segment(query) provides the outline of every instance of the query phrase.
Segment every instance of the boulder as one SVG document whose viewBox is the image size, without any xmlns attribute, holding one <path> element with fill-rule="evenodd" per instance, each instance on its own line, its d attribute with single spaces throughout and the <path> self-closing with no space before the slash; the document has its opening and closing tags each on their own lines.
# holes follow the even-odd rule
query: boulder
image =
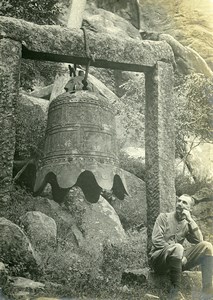
<svg viewBox="0 0 213 300">
<path fill-rule="evenodd" d="M 192 2 L 187 0 L 181 0 L 177 2 L 173 1 L 165 0 L 156 1 L 152 0 L 140 1 L 140 16 L 141 32 L 152 32 L 169 34 L 184 46 L 187 46 L 184 51 L 184 52 L 189 54 L 189 61 L 193 62 L 194 69 L 198 70 L 201 61 L 197 55 L 193 56 L 193 50 L 197 52 L 207 63 L 212 70 L 213 44 L 212 21 L 213 14 L 211 1 L 207 0 L 200 1 L 196 0 Z M 183 63 L 187 62 L 183 56 Z M 213 73 L 208 72 L 211 77 Z M 199 71 L 204 70 L 202 67 Z M 192 50 L 190 55 L 191 48 Z"/>
<path fill-rule="evenodd" d="M 1 239 L 0 248 L 0 256 L 3 263 L 8 264 L 11 273 L 17 275 L 28 273 L 35 275 L 38 273 L 38 264 L 36 256 L 29 240 L 25 234 L 20 227 L 8 220 L 4 218 L 0 218 L 0 241 Z"/>
<path fill-rule="evenodd" d="M 0 288 L 6 284 L 8 278 L 7 277 L 7 271 L 5 266 L 1 261 L 0 263 Z"/>
<path fill-rule="evenodd" d="M 30 93 L 30 96 L 38 98 L 41 100 L 41 98 L 46 99 L 48 100 L 51 94 L 53 88 L 53 84 L 51 84 L 49 85 L 44 87 L 40 87 L 36 89 Z M 44 107 L 48 104 L 43 101 L 44 105 Z"/>
<path fill-rule="evenodd" d="M 124 173 L 128 190 L 128 194 L 123 201 L 116 200 L 111 202 L 112 207 L 114 208 L 120 219 L 123 226 L 126 230 L 132 228 L 136 228 L 140 229 L 142 227 L 146 227 L 147 223 L 147 212 L 146 193 L 146 189 L 144 181 L 143 181 L 131 173 L 124 171 Z"/>
<path fill-rule="evenodd" d="M 40 212 L 51 218 L 55 221 L 57 228 L 57 237 L 59 237 L 65 239 L 69 237 L 69 240 L 76 244 L 71 229 L 74 224 L 75 226 L 75 218 L 65 206 L 61 206 L 53 200 L 48 199 L 48 198 L 41 197 L 37 197 L 35 198 L 34 199 L 34 205 L 33 209 L 38 212 Z"/>
<path fill-rule="evenodd" d="M 29 211 L 20 218 L 25 231 L 32 244 L 33 248 L 39 252 L 43 253 L 47 251 L 47 249 L 52 248 L 56 246 L 57 228 L 55 221 L 50 217 L 40 212 L 36 211 Z"/>
<path fill-rule="evenodd" d="M 159 40 L 165 41 L 171 46 L 174 53 L 177 66 L 180 73 L 185 74 L 189 74 L 193 72 L 198 73 L 202 73 L 208 77 L 213 77 L 213 73 L 209 66 L 207 65 L 206 61 L 202 58 L 200 54 L 190 47 L 184 46 L 180 43 L 174 38 L 170 35 L 166 34 L 160 34 L 159 36 Z"/>
<path fill-rule="evenodd" d="M 43 292 L 45 287 L 46 286 L 42 283 L 38 282 L 22 277 L 11 277 L 9 286 L 8 287 L 9 293 L 12 298 L 16 300 L 25 300 L 32 299 L 33 296 Z"/>
<path fill-rule="evenodd" d="M 122 17 L 119 16 L 109 11 L 102 9 L 96 8 L 93 4 L 92 7 L 91 7 L 85 11 L 84 16 L 83 25 L 87 28 L 94 31 L 103 32 L 104 34 L 108 33 L 111 35 L 116 35 L 121 37 L 122 38 L 126 39 L 127 37 L 137 39 L 141 39 L 139 31 L 129 22 Z"/>
<path fill-rule="evenodd" d="M 209 187 L 206 187 L 202 188 L 196 192 L 193 196 L 193 197 L 197 203 L 202 202 L 213 201 L 213 193 L 212 189 L 208 188 Z"/>
<path fill-rule="evenodd" d="M 161 0 L 157 2 L 153 0 L 127 1 L 113 1 L 91 0 L 89 1 L 95 3 L 97 7 L 108 10 L 130 22 L 137 28 L 139 28 L 143 39 L 152 39 L 157 40 L 162 33 L 163 33 L 160 39 L 165 39 L 171 46 L 175 54 L 177 66 L 185 73 L 198 72 L 202 72 L 208 76 L 212 76 L 213 74 L 211 70 L 213 67 L 212 61 L 213 55 L 213 42 L 212 25 L 211 21 L 213 15 L 211 3 L 207 0 L 201 1 L 197 0 L 192 3 L 186 0 L 182 0 L 178 2 L 172 2 L 168 0 Z"/>
<path fill-rule="evenodd" d="M 140 27 L 139 5 L 138 1 L 132 1 L 126 0 L 118 1 L 92 0 L 88 0 L 88 2 L 91 6 L 91 4 L 95 4 L 96 6 L 105 10 L 108 11 L 115 13 L 121 17 L 125 19 L 131 23 L 135 28 L 139 29 Z M 92 8 L 94 7 L 93 5 Z"/>
<path fill-rule="evenodd" d="M 133 174 L 143 180 L 145 180 L 145 149 L 141 147 L 137 147 L 129 146 L 131 147 L 126 147 L 122 148 L 119 154 L 119 159 L 120 167 L 125 170 Z"/>
<path fill-rule="evenodd" d="M 143 268 L 145 269 L 126 269 L 122 274 L 122 276 L 121 283 L 127 285 L 133 285 L 140 284 L 140 285 L 146 282 L 147 281 L 148 273 L 148 268 Z"/>
<path fill-rule="evenodd" d="M 152 294 L 148 294 L 148 293 L 144 295 L 144 300 L 150 300 L 148 299 L 152 300 L 157 299 L 161 299 L 159 297 Z"/>
<path fill-rule="evenodd" d="M 187 299 L 199 299 L 195 297 L 195 296 L 199 295 L 201 288 L 202 279 L 201 272 L 197 271 L 185 271 L 183 272 L 182 273 L 182 286 L 181 290 L 186 298 Z M 171 285 L 169 275 L 157 275 L 152 271 L 150 271 L 148 276 L 147 283 L 148 288 L 161 291 L 169 291 L 171 287 Z"/>
<path fill-rule="evenodd" d="M 87 202 L 80 188 L 74 188 L 70 191 L 69 200 L 69 207 L 70 211 L 76 220 L 76 225 L 78 229 L 78 234 L 75 233 L 75 236 L 82 248 L 87 252 L 91 253 L 95 256 L 99 256 L 103 248 L 103 244 L 106 242 L 114 244 L 123 244 L 126 240 L 126 235 L 119 218 L 113 207 L 101 196 L 100 197 L 98 202 L 94 204 Z"/>
<path fill-rule="evenodd" d="M 188 160 L 192 168 L 193 175 L 201 182 L 205 182 L 209 184 L 213 184 L 213 162 L 212 158 L 213 154 L 213 145 L 210 143 L 201 143 L 194 147 L 191 151 L 189 157 L 188 155 Z"/>
<path fill-rule="evenodd" d="M 17 102 L 16 137 L 16 149 L 15 160 L 17 156 L 18 160 L 25 160 L 30 157 L 35 157 L 35 154 L 39 155 L 38 154 L 41 150 L 43 146 L 43 140 L 46 127 L 47 112 L 48 104 L 49 106 L 49 101 L 30 96 L 23 93 L 19 95 L 19 101 Z"/>
<path fill-rule="evenodd" d="M 24 93 L 20 93 L 19 95 L 20 99 L 20 103 L 21 105 L 31 107 L 31 110 L 35 109 L 37 105 L 40 108 L 43 113 L 42 116 L 45 118 L 49 105 L 49 101 L 45 100 L 46 99 L 42 98 L 46 96 L 42 94 L 42 91 L 45 89 L 49 89 L 50 87 L 51 86 L 48 86 L 41 88 L 41 90 L 34 91 L 29 94 Z M 39 92 L 40 92 L 42 97 L 39 97 Z"/>
</svg>

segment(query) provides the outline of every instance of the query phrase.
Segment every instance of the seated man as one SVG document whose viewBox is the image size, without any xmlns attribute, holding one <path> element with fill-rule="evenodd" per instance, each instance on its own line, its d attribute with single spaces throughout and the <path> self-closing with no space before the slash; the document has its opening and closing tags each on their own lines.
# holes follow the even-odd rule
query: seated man
<svg viewBox="0 0 213 300">
<path fill-rule="evenodd" d="M 150 254 L 150 261 L 155 273 L 162 274 L 169 272 L 172 285 L 172 287 L 169 299 L 184 299 L 184 298 L 180 291 L 181 285 L 181 274 L 182 270 L 187 270 L 201 264 L 202 278 L 202 290 L 201 299 L 213 299 L 212 277 L 213 269 L 213 248 L 210 242 L 203 241 L 203 237 L 201 232 L 191 215 L 191 211 L 194 204 L 193 198 L 188 195 L 183 195 L 177 199 L 176 206 L 176 211 L 169 213 L 161 213 L 157 218 L 153 229 L 152 238 L 152 248 Z M 189 249 L 184 250 L 182 245 L 185 239 L 186 239 L 193 244 Z"/>
</svg>

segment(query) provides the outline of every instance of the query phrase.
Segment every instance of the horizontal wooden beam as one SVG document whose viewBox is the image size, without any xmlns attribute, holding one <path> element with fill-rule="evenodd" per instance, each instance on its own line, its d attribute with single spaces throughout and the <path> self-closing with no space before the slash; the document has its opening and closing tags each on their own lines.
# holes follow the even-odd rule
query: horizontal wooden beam
<svg viewBox="0 0 213 300">
<path fill-rule="evenodd" d="M 79 29 L 69 29 L 64 27 L 53 25 L 37 25 L 23 20 L 6 17 L 0 17 L 0 37 L 20 41 L 23 46 L 22 57 L 28 59 L 82 64 L 86 64 L 88 60 L 85 49 L 85 43 L 83 31 Z M 174 63 L 174 56 L 171 47 L 164 41 L 145 41 L 131 38 L 123 39 L 115 35 L 102 34 L 87 30 L 87 44 L 91 53 L 96 58 L 90 65 L 97 67 L 143 72 L 152 67 L 159 61 Z"/>
</svg>

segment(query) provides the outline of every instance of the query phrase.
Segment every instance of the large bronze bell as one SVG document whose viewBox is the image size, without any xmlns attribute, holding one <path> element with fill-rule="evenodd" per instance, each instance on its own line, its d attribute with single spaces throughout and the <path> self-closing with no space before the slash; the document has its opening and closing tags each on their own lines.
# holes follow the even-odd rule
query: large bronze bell
<svg viewBox="0 0 213 300">
<path fill-rule="evenodd" d="M 40 194 L 48 182 L 52 187 L 53 199 L 59 203 L 63 202 L 64 197 L 71 187 L 78 186 L 82 189 L 87 200 L 93 203 L 97 202 L 101 193 L 105 190 L 111 190 L 116 197 L 122 200 L 127 192 L 125 185 L 125 180 L 122 171 L 118 167 L 117 149 L 116 142 L 115 121 L 113 107 L 109 104 L 108 100 L 97 92 L 91 90 L 82 90 L 82 76 L 71 78 L 65 88 L 66 92 L 58 96 L 50 103 L 48 115 L 44 154 L 42 164 L 37 173 L 34 190 L 36 194 Z"/>
</svg>

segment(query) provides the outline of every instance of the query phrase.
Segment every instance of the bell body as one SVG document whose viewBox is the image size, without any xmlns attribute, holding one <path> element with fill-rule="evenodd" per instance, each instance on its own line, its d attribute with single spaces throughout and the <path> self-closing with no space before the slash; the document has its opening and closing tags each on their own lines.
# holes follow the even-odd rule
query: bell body
<svg viewBox="0 0 213 300">
<path fill-rule="evenodd" d="M 98 191 L 93 202 L 97 202 L 97 196 L 99 199 L 101 189 L 112 190 L 115 179 L 115 175 L 119 176 L 119 181 L 124 182 L 122 171 L 118 168 L 117 147 L 116 143 L 115 120 L 113 108 L 106 99 L 99 94 L 94 92 L 80 90 L 73 93 L 67 92 L 55 98 L 50 104 L 48 115 L 44 154 L 42 165 L 37 173 L 36 181 L 34 191 L 37 192 L 41 191 L 48 182 L 52 183 L 50 179 L 50 174 L 54 174 L 58 186 L 63 189 L 67 189 L 82 181 L 78 179 L 82 173 L 90 176 L 83 179 L 84 185 L 90 185 L 89 189 L 99 190 Z M 126 193 L 124 186 L 122 193 Z"/>
</svg>

